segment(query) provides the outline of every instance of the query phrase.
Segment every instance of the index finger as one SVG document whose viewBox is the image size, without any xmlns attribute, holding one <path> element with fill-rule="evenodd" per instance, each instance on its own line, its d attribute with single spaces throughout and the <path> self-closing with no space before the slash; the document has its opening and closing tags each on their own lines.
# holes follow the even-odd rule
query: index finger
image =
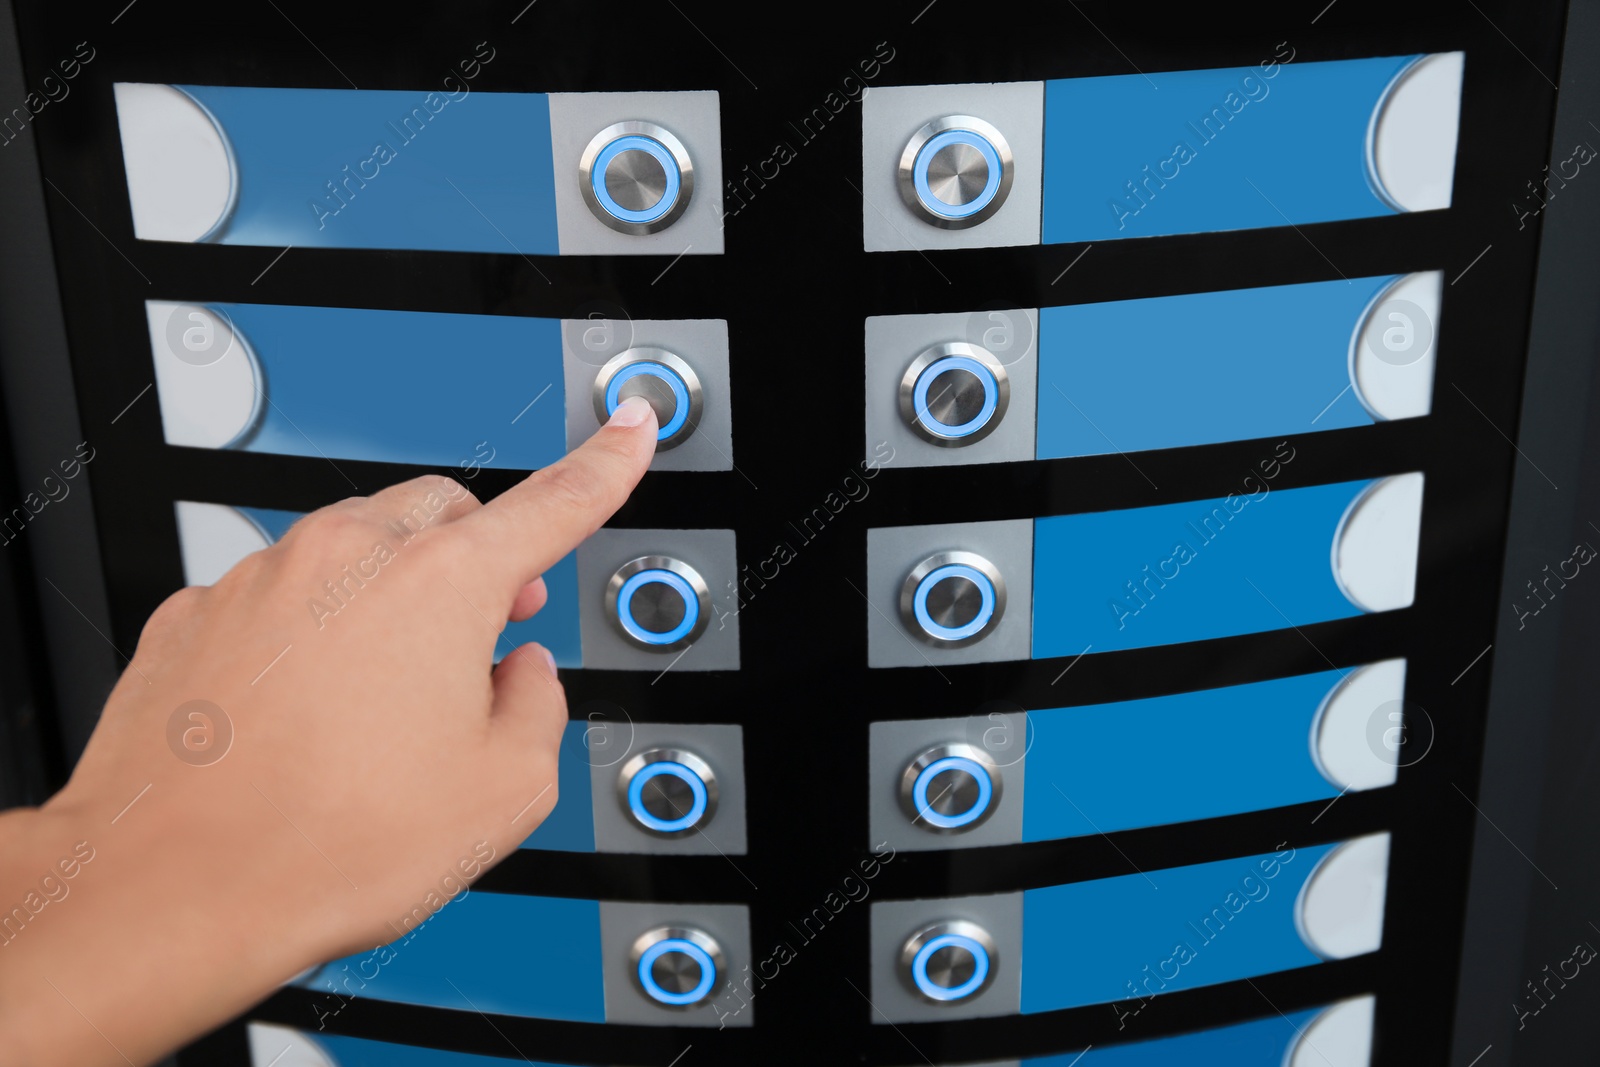
<svg viewBox="0 0 1600 1067">
<path fill-rule="evenodd" d="M 621 403 L 609 421 L 592 437 L 555 464 L 535 472 L 519 484 L 452 525 L 463 534 L 476 538 L 487 549 L 483 570 L 509 598 L 529 582 L 538 577 L 599 528 L 622 505 L 646 471 L 655 451 L 658 423 L 652 407 L 640 396 Z"/>
</svg>

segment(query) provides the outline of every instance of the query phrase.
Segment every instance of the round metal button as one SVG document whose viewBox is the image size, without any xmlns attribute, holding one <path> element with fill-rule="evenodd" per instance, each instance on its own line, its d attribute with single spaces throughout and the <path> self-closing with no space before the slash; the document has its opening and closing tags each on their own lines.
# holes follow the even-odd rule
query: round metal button
<svg viewBox="0 0 1600 1067">
<path fill-rule="evenodd" d="M 624 638 L 637 647 L 656 652 L 670 652 L 687 648 L 703 633 L 710 621 L 710 601 L 708 587 L 699 573 L 686 563 L 666 556 L 645 556 L 631 560 L 616 571 L 607 584 L 605 606 L 607 617 Z"/>
<path fill-rule="evenodd" d="M 998 805 L 1002 784 L 1000 772 L 988 755 L 977 747 L 962 742 L 931 747 L 907 764 L 899 781 L 899 798 L 902 809 L 916 825 L 937 833 L 954 833 L 972 829 L 986 821 Z"/>
<path fill-rule="evenodd" d="M 636 939 L 630 950 L 630 963 L 634 978 L 645 995 L 661 1005 L 676 1008 L 688 1008 L 707 999 L 716 985 L 719 973 L 724 965 L 724 957 L 719 942 L 704 932 L 693 928 L 664 926 L 647 931 Z"/>
<path fill-rule="evenodd" d="M 947 551 L 928 557 L 913 568 L 902 585 L 900 607 L 902 620 L 913 635 L 936 647 L 947 648 L 963 647 L 982 639 L 998 624 L 1004 612 L 1006 597 L 1004 580 L 997 568 L 982 556 L 967 551 Z"/>
<path fill-rule="evenodd" d="M 935 345 L 921 352 L 906 369 L 899 386 L 899 407 L 902 418 L 912 430 L 924 439 L 942 447 L 960 447 L 980 441 L 998 427 L 1009 405 L 1010 381 L 1003 364 L 984 348 L 963 341 Z"/>
<path fill-rule="evenodd" d="M 665 128 L 645 121 L 626 121 L 609 126 L 594 137 L 584 149 L 579 162 L 579 185 L 587 205 L 596 218 L 612 229 L 635 235 L 654 233 L 668 227 L 682 215 L 690 202 L 694 181 L 693 165 L 683 144 Z"/>
<path fill-rule="evenodd" d="M 680 749 L 661 748 L 638 753 L 624 764 L 619 774 L 618 792 L 625 809 L 640 827 L 653 834 L 664 837 L 686 836 L 709 822 L 715 812 L 718 798 L 717 780 L 709 765 L 697 755 Z"/>
<path fill-rule="evenodd" d="M 594 381 L 592 397 L 596 419 L 603 424 L 622 402 L 632 396 L 643 396 L 656 412 L 658 423 L 657 452 L 673 448 L 688 438 L 698 426 L 703 410 L 703 393 L 699 377 L 688 364 L 667 350 L 655 347 L 635 347 L 619 353 L 602 366 Z"/>
<path fill-rule="evenodd" d="M 1013 181 L 1014 163 L 1009 145 L 997 128 L 979 118 L 963 115 L 950 115 L 926 123 L 907 143 L 898 166 L 898 186 L 903 199 L 916 216 L 940 228 L 957 229 L 974 226 L 993 216 L 1004 202 Z"/>
<path fill-rule="evenodd" d="M 981 993 L 992 980 L 997 959 L 994 941 L 985 929 L 964 919 L 931 924 L 911 935 L 902 946 L 899 962 L 902 977 L 918 996 L 935 1003 L 948 1003 L 967 1000 Z"/>
</svg>

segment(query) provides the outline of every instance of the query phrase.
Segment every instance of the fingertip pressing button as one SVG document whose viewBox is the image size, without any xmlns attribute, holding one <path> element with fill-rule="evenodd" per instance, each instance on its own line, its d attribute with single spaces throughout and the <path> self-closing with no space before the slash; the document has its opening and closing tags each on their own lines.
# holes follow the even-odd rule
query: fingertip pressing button
<svg viewBox="0 0 1600 1067">
<path fill-rule="evenodd" d="M 703 391 L 699 377 L 685 361 L 664 349 L 652 347 L 635 347 L 618 354 L 601 367 L 593 385 L 593 403 L 597 420 L 604 424 L 623 401 L 632 396 L 642 396 L 656 412 L 658 424 L 657 451 L 663 451 L 675 447 L 691 436 L 699 424 L 703 409 Z"/>
<path fill-rule="evenodd" d="M 663 127 L 644 121 L 626 121 L 607 127 L 590 140 L 579 160 L 579 183 L 586 203 L 598 221 L 619 232 L 640 235 L 661 231 L 681 217 L 690 202 L 694 181 L 693 163 L 681 142 Z"/>
</svg>

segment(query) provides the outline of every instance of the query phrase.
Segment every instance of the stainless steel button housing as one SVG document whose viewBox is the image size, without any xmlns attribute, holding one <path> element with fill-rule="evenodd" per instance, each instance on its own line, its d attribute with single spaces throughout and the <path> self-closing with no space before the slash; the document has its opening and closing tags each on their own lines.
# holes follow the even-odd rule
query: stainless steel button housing
<svg viewBox="0 0 1600 1067">
<path fill-rule="evenodd" d="M 584 149 L 579 162 L 579 185 L 586 205 L 599 221 L 618 232 L 640 235 L 662 231 L 682 216 L 690 202 L 694 185 L 694 166 L 683 144 L 667 129 L 647 121 L 627 121 L 614 124 L 597 133 Z"/>
<path fill-rule="evenodd" d="M 668 556 L 649 555 L 633 559 L 618 568 L 607 583 L 604 599 L 606 618 L 629 644 L 648 651 L 666 653 L 686 649 L 706 631 L 711 615 L 709 589 L 698 571 L 686 563 Z"/>
<path fill-rule="evenodd" d="M 617 791 L 624 809 L 638 827 L 655 836 L 670 838 L 687 836 L 709 823 L 716 811 L 719 793 L 716 776 L 708 764 L 692 752 L 674 748 L 655 748 L 636 754 L 623 764 L 617 780 Z"/>
<path fill-rule="evenodd" d="M 964 743 L 948 743 L 927 749 L 907 764 L 898 782 L 898 795 L 901 808 L 914 825 L 934 833 L 959 833 L 973 829 L 985 822 L 998 807 L 1002 789 L 1001 773 L 989 755 L 976 746 Z"/>
<path fill-rule="evenodd" d="M 902 584 L 899 606 L 902 622 L 915 637 L 937 648 L 960 648 L 980 641 L 997 626 L 1004 613 L 1006 598 L 1005 582 L 999 570 L 988 559 L 968 551 L 946 551 L 927 557 L 912 569 Z"/>
<path fill-rule="evenodd" d="M 998 957 L 993 938 L 980 925 L 964 920 L 953 920 L 931 924 L 918 930 L 905 940 L 899 955 L 898 967 L 902 980 L 918 998 L 932 1003 L 945 1004 L 969 1000 L 978 995 L 992 983 Z"/>
<path fill-rule="evenodd" d="M 642 346 L 627 349 L 608 360 L 597 374 L 591 391 L 596 419 L 603 425 L 623 400 L 635 395 L 643 396 L 656 412 L 658 423 L 657 452 L 675 448 L 695 432 L 702 418 L 704 402 L 701 379 L 685 361 L 663 348 Z"/>
<path fill-rule="evenodd" d="M 658 1004 L 671 1008 L 690 1008 L 710 998 L 725 966 L 724 954 L 717 940 L 701 930 L 690 927 L 661 926 L 642 933 L 632 944 L 629 955 L 630 968 L 634 981 L 643 994 Z"/>
<path fill-rule="evenodd" d="M 994 215 L 1004 203 L 1014 178 L 1014 160 L 1009 144 L 999 130 L 984 120 L 968 115 L 947 115 L 928 122 L 909 139 L 898 164 L 897 183 L 903 201 L 919 219 L 944 229 L 963 229 L 978 225 Z"/>
<path fill-rule="evenodd" d="M 985 348 L 965 342 L 950 342 L 931 346 L 918 355 L 903 373 L 897 393 L 901 417 L 917 436 L 942 447 L 961 447 L 983 440 L 999 426 L 1009 405 L 1010 381 L 1003 363 Z"/>
</svg>

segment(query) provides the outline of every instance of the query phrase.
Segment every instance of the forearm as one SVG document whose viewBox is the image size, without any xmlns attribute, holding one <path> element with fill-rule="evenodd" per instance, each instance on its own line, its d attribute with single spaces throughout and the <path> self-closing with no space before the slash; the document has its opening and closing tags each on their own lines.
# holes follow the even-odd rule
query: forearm
<svg viewBox="0 0 1600 1067">
<path fill-rule="evenodd" d="M 189 824 L 175 789 L 164 800 L 157 785 L 124 812 L 116 805 L 74 804 L 64 795 L 44 808 L 0 815 L 0 1021 L 0 1066 L 34 1067 L 144 1064 L 160 1058 L 188 1036 L 207 1031 L 240 1013 L 315 960 L 317 939 L 309 922 L 296 929 L 262 930 L 262 926 L 288 923 L 230 886 L 246 883 L 254 858 L 213 848 L 214 836 L 200 831 L 188 846 L 181 841 Z"/>
<path fill-rule="evenodd" d="M 401 932 L 396 923 L 446 870 L 470 882 L 489 857 L 513 850 L 555 804 L 558 752 L 569 714 L 551 655 L 538 644 L 522 645 L 493 667 L 502 621 L 534 616 L 549 595 L 543 577 L 620 506 L 649 463 L 658 431 L 650 404 L 631 397 L 590 441 L 485 506 L 448 478 L 424 477 L 312 513 L 275 544 L 246 558 L 210 587 L 189 587 L 168 598 L 152 616 L 65 789 L 41 809 L 0 815 L 0 1067 L 138 1067 L 238 1015 L 317 962 L 389 942 Z M 414 522 L 402 556 L 328 627 L 305 609 L 347 562 L 386 546 L 398 521 Z"/>
</svg>

